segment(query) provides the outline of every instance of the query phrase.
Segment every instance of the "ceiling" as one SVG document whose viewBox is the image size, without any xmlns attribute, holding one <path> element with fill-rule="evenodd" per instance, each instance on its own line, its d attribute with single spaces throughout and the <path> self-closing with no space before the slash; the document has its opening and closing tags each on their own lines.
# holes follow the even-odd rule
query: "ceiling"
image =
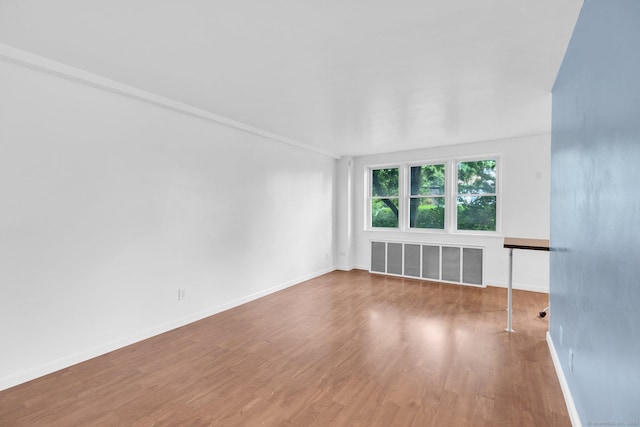
<svg viewBox="0 0 640 427">
<path fill-rule="evenodd" d="M 103 0 L 0 0 L 0 43 L 84 70 L 233 120 L 336 156 L 369 154 L 551 132 L 551 89 L 583 0 L 255 0 Z"/>
</svg>

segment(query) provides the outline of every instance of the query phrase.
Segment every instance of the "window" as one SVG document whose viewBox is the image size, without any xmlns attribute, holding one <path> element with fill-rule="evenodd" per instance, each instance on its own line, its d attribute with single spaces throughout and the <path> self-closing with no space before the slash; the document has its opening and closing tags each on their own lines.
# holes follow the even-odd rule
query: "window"
<svg viewBox="0 0 640 427">
<path fill-rule="evenodd" d="M 424 166 L 411 166 L 410 171 L 409 219 L 409 228 L 445 229 L 445 164 L 435 164 Z"/>
<path fill-rule="evenodd" d="M 459 161 L 453 159 L 437 162 L 405 164 L 391 167 L 377 167 L 369 169 L 368 209 L 369 227 L 384 229 L 395 228 L 403 231 L 480 232 L 494 232 L 498 230 L 498 156 L 486 156 L 474 159 Z"/>
<path fill-rule="evenodd" d="M 475 230 L 496 231 L 496 211 L 497 201 L 496 178 L 496 160 L 478 160 L 480 161 L 459 162 L 457 166 L 457 230 Z"/>
<path fill-rule="evenodd" d="M 399 228 L 399 168 L 388 168 L 384 169 L 371 169 L 371 226 L 385 228 Z"/>
</svg>

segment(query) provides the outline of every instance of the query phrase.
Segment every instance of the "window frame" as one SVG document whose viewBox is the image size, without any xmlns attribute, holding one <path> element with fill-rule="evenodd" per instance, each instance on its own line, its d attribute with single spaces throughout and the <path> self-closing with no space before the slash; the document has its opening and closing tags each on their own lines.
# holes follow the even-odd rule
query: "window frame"
<svg viewBox="0 0 640 427">
<path fill-rule="evenodd" d="M 439 234 L 478 235 L 496 236 L 501 234 L 502 222 L 502 153 L 490 153 L 489 154 L 443 158 L 437 158 L 420 161 L 400 162 L 366 165 L 364 169 L 365 180 L 365 192 L 364 227 L 365 231 L 384 232 L 433 233 Z M 483 161 L 484 160 L 496 160 L 496 194 L 482 194 L 496 197 L 496 230 L 457 230 L 458 171 L 458 163 L 463 162 Z M 444 229 L 410 227 L 410 201 L 412 197 L 431 197 L 429 196 L 411 196 L 411 167 L 428 166 L 444 164 L 445 168 L 445 192 L 444 196 L 445 208 Z M 373 197 L 372 179 L 373 170 L 397 168 L 399 173 L 398 182 L 398 227 L 373 227 L 372 222 L 372 203 L 374 199 L 378 199 L 383 197 Z"/>
<path fill-rule="evenodd" d="M 403 197 L 404 186 L 403 183 L 403 174 L 402 165 L 397 163 L 391 164 L 369 166 L 364 169 L 367 171 L 366 187 L 367 195 L 366 199 L 367 206 L 365 210 L 366 220 L 366 228 L 370 230 L 381 230 L 379 231 L 390 230 L 396 231 L 404 229 L 403 228 L 402 218 L 404 210 L 401 201 Z M 373 220 L 372 215 L 372 202 L 377 199 L 394 199 L 398 200 L 398 227 L 374 227 L 372 223 Z M 398 196 L 373 196 L 373 170 L 391 169 L 395 168 L 398 169 Z"/>
<path fill-rule="evenodd" d="M 502 205 L 500 196 L 501 180 L 501 154 L 489 154 L 489 155 L 458 157 L 453 160 L 453 178 L 451 182 L 452 186 L 452 202 L 453 209 L 450 209 L 453 217 L 451 225 L 452 233 L 460 234 L 499 235 L 501 232 L 501 207 Z M 496 199 L 496 216 L 495 220 L 496 226 L 496 230 L 472 230 L 458 229 L 457 222 L 458 224 L 457 198 L 461 195 L 458 191 L 458 167 L 459 163 L 479 161 L 485 161 L 488 160 L 494 160 L 496 163 L 495 171 L 496 175 L 495 182 L 495 193 L 483 193 L 478 197 L 489 196 L 494 196 Z"/>
<path fill-rule="evenodd" d="M 448 177 L 450 165 L 448 160 L 430 160 L 430 161 L 406 163 L 405 167 L 406 189 L 405 203 L 406 218 L 405 231 L 416 232 L 430 232 L 441 233 L 445 232 L 449 229 L 450 223 L 448 212 L 448 207 L 450 203 L 448 199 L 450 179 Z M 444 202 L 444 225 L 443 229 L 431 228 L 412 227 L 410 223 L 410 206 L 412 198 L 429 198 L 432 197 L 441 197 Z M 435 196 L 430 195 L 422 196 L 411 196 L 411 169 L 414 167 L 433 166 L 434 165 L 444 165 L 445 170 L 444 173 L 445 178 L 444 187 L 444 194 Z"/>
</svg>

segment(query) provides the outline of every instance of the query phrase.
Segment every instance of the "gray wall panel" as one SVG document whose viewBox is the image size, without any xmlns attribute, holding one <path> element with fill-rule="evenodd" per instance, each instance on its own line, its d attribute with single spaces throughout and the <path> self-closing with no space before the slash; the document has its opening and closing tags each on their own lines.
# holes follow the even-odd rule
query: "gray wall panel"
<svg viewBox="0 0 640 427">
<path fill-rule="evenodd" d="M 582 425 L 597 424 L 637 425 L 640 421 L 640 198 L 640 58 L 638 46 L 640 39 L 640 0 L 585 0 L 576 26 L 553 89 L 552 130 L 550 293 L 551 310 L 549 331 Z"/>
</svg>

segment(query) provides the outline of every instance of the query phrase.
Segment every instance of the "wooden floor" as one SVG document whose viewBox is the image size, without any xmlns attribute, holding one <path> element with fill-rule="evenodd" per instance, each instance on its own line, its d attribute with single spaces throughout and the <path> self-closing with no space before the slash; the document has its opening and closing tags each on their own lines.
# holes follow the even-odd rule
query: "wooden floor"
<svg viewBox="0 0 640 427">
<path fill-rule="evenodd" d="M 203 320 L 19 386 L 0 392 L 0 426 L 13 426 L 433 426 L 571 426 L 545 339 L 548 319 L 537 318 L 538 311 L 547 304 L 547 295 L 514 290 L 514 334 L 506 333 L 506 289 L 490 288 L 483 289 L 371 275 L 362 271 L 332 273 Z"/>
</svg>

